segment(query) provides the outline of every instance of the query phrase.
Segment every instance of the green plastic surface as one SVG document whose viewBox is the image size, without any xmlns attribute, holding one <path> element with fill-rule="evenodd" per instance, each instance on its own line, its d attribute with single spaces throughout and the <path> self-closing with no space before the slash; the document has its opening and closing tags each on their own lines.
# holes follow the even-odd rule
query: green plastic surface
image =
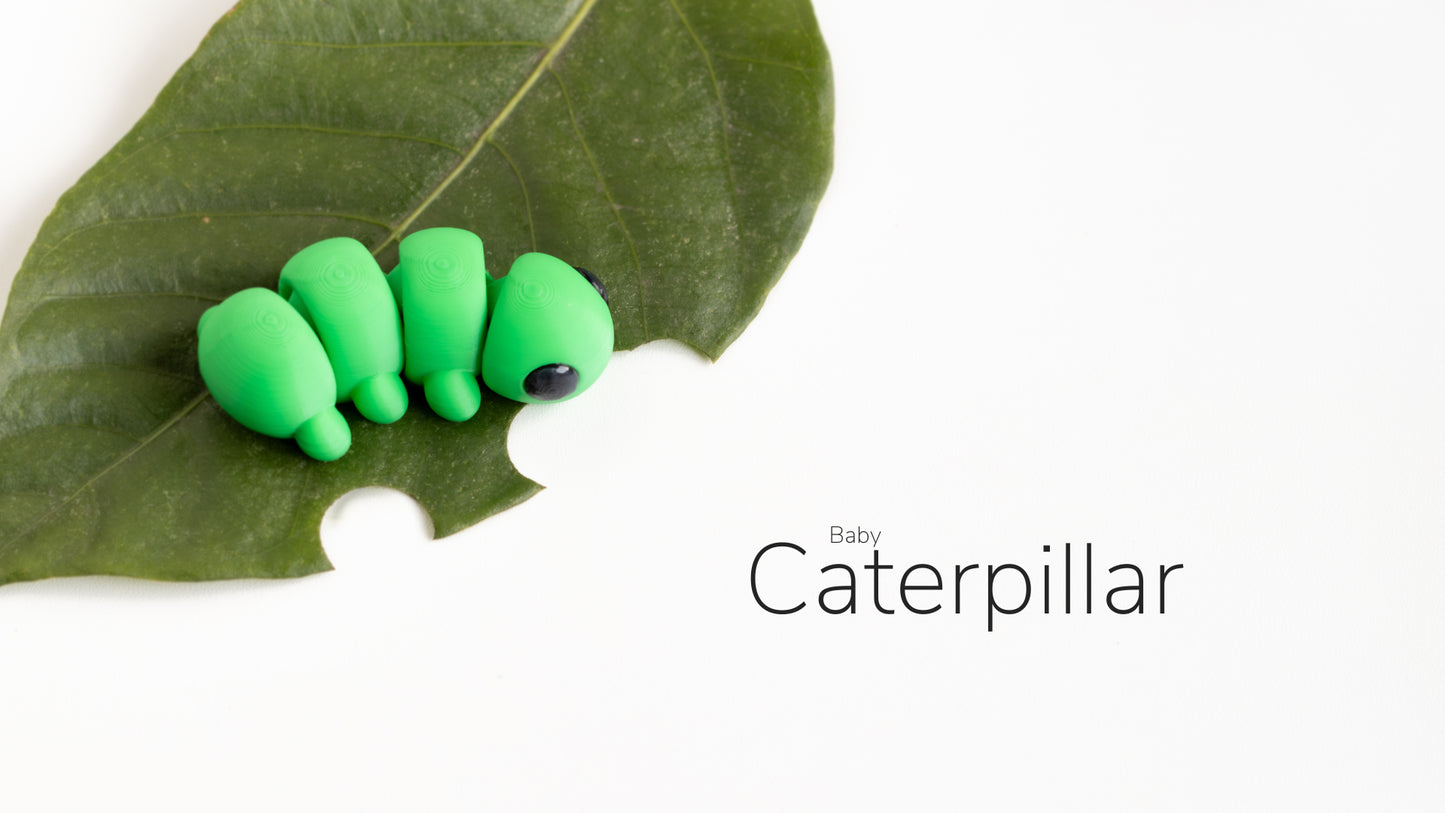
<svg viewBox="0 0 1445 813">
<path fill-rule="evenodd" d="M 482 375 L 488 387 L 502 396 L 525 403 L 563 402 L 582 393 L 599 377 L 610 359 L 614 343 L 614 325 L 608 305 L 589 281 L 568 263 L 549 255 L 535 252 L 524 254 L 514 262 L 508 275 L 493 285 L 494 300 L 482 356 Z M 527 392 L 523 384 L 531 373 L 547 365 L 563 365 L 576 369 L 576 389 L 561 398 L 537 398 Z"/>
<path fill-rule="evenodd" d="M 399 376 L 403 366 L 401 331 L 396 303 L 384 273 L 364 245 L 350 237 L 337 237 L 313 244 L 294 255 L 281 270 L 279 293 L 311 324 L 324 347 L 335 376 L 337 401 L 354 401 L 360 414 L 376 423 L 389 424 L 401 418 L 408 406 L 408 394 Z"/>
<path fill-rule="evenodd" d="M 203 313 L 198 328 L 201 375 L 221 408 L 250 429 L 279 438 L 295 438 L 304 451 L 318 460 L 336 460 L 350 448 L 351 432 L 335 405 L 351 399 L 364 416 L 379 423 L 393 423 L 407 411 L 408 395 L 399 373 L 423 387 L 430 407 L 446 420 L 466 421 L 477 413 L 481 400 L 478 373 L 495 393 L 526 404 L 569 400 L 589 388 L 605 369 L 614 345 L 613 321 L 604 295 L 585 274 L 554 256 L 533 252 L 518 258 L 504 279 L 487 276 L 481 239 L 467 230 L 431 227 L 408 236 L 399 244 L 400 263 L 390 276 L 383 273 L 366 247 L 350 237 L 318 241 L 294 255 L 281 270 L 278 294 L 259 288 L 245 289 Z"/>
<path fill-rule="evenodd" d="M 476 378 L 487 311 L 487 279 L 482 240 L 470 231 L 443 227 L 420 230 L 403 239 L 399 246 L 399 263 L 389 279 L 401 311 L 406 378 L 422 386 L 428 403 L 439 416 L 454 421 L 466 421 L 476 414 L 481 402 L 480 389 Z"/>
<path fill-rule="evenodd" d="M 344 456 L 351 443 L 351 431 L 336 407 L 336 379 L 322 344 L 303 317 L 274 291 L 249 287 L 202 313 L 198 327 L 198 359 L 202 378 L 219 406 L 243 425 L 255 431 L 278 438 L 294 438 L 308 455 L 324 462 Z"/>
</svg>

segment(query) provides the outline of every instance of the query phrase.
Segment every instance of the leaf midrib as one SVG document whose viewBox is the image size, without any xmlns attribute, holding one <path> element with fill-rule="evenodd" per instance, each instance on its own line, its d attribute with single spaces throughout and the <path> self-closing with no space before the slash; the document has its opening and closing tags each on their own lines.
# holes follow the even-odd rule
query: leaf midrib
<svg viewBox="0 0 1445 813">
<path fill-rule="evenodd" d="M 373 256 L 377 256 L 404 233 L 410 226 L 466 169 L 493 135 L 507 119 L 543 74 L 548 71 L 557 54 L 565 47 L 596 4 L 598 0 L 584 0 L 557 38 L 546 50 L 537 64 L 501 110 L 482 130 L 469 149 L 427 195 L 372 251 Z"/>
<path fill-rule="evenodd" d="M 209 390 L 205 388 L 167 420 L 98 472 L 92 476 L 63 499 L 53 504 L 10 540 L 0 545 L 0 552 L 31 534 L 80 494 L 128 460 L 182 420 L 209 397 Z"/>
<path fill-rule="evenodd" d="M 373 256 L 378 255 L 401 236 L 420 215 L 424 213 L 467 168 L 501 126 L 505 122 L 542 75 L 549 70 L 556 57 L 567 45 L 599 0 L 584 0 L 523 82 L 511 96 L 506 104 L 479 133 L 470 148 L 428 193 L 380 243 L 372 249 Z M 35 532 L 47 521 L 73 500 L 179 423 L 210 397 L 209 390 L 204 388 L 164 422 L 66 496 L 54 503 L 9 540 L 0 541 L 0 551 Z"/>
</svg>

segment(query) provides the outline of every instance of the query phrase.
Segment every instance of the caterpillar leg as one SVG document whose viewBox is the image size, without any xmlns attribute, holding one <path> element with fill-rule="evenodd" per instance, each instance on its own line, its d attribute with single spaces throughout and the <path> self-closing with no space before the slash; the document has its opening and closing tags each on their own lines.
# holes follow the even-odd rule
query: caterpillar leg
<svg viewBox="0 0 1445 813">
<path fill-rule="evenodd" d="M 459 370 L 451 370 L 434 373 L 426 379 L 423 386 L 428 404 L 439 416 L 451 421 L 460 422 L 468 420 L 476 414 L 480 407 L 481 397 L 480 388 L 473 372 Z"/>
</svg>

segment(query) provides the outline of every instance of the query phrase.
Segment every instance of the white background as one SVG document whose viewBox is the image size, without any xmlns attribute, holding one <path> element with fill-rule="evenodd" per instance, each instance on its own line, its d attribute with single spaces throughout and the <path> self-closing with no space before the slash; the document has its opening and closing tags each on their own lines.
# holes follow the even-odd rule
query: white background
<svg viewBox="0 0 1445 813">
<path fill-rule="evenodd" d="M 93 577 L 0 588 L 0 808 L 7 810 L 777 810 L 949 808 L 987 810 L 1440 810 L 1445 736 L 1442 644 L 1445 495 L 1445 15 L 1431 2 L 817 3 L 838 86 L 836 172 L 810 237 L 756 322 L 715 366 L 673 344 L 622 354 L 586 398 L 523 412 L 510 438 L 517 467 L 550 488 L 526 504 L 440 542 L 409 498 L 377 489 L 344 497 L 322 526 L 337 571 L 297 581 L 175 585 Z M 54 0 L 0 13 L 6 125 L 0 134 L 0 266 L 8 282 L 53 201 L 126 131 L 232 0 Z M 864 558 L 826 543 L 831 524 L 882 530 L 881 556 L 893 564 L 1043 563 L 1042 545 L 1093 543 L 1101 563 L 1184 564 L 1170 579 L 1168 613 L 1135 616 L 1042 614 L 1037 603 L 988 634 L 976 592 L 962 614 L 825 616 L 814 607 L 822 565 Z M 773 617 L 752 603 L 747 574 L 756 550 L 784 539 L 809 551 L 772 575 L 768 590 L 809 599 L 805 613 Z"/>
</svg>

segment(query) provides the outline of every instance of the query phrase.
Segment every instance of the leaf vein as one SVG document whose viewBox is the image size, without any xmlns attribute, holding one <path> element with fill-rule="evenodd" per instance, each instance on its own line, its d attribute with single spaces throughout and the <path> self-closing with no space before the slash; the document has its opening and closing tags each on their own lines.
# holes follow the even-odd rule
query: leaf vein
<svg viewBox="0 0 1445 813">
<path fill-rule="evenodd" d="M 149 138 L 134 149 L 115 158 L 103 172 L 95 177 L 95 182 L 106 179 L 139 155 L 179 135 L 208 134 L 232 131 L 257 130 L 292 130 L 370 138 L 403 140 L 436 146 L 461 155 L 463 149 L 442 141 L 404 133 L 381 131 L 371 131 L 336 128 L 305 124 L 253 123 L 247 124 L 224 125 L 208 128 L 178 128 Z"/>
<path fill-rule="evenodd" d="M 78 428 L 99 431 L 115 435 L 133 442 L 138 442 L 141 438 L 134 434 L 110 427 L 102 426 L 98 424 L 77 423 L 70 422 L 68 423 L 53 423 L 45 424 L 43 428 Z"/>
<path fill-rule="evenodd" d="M 549 70 L 560 88 L 569 117 L 578 141 L 587 157 L 599 185 L 627 242 L 637 271 L 640 321 L 644 340 L 650 339 L 646 313 L 645 278 L 636 245 L 623 217 L 621 208 L 613 197 L 592 151 L 587 143 L 575 113 L 569 93 L 560 75 L 554 70 Z"/>
<path fill-rule="evenodd" d="M 172 378 L 190 383 L 196 383 L 201 380 L 196 376 L 173 372 L 158 368 L 139 365 L 131 365 L 106 362 L 75 362 L 66 364 L 44 365 L 33 365 L 22 368 L 22 372 L 30 373 L 37 372 L 100 368 L 139 372 Z"/>
<path fill-rule="evenodd" d="M 63 237 L 48 246 L 36 260 L 36 266 L 41 266 L 49 256 L 71 239 L 81 234 L 101 227 L 189 219 L 272 217 L 325 217 L 356 221 L 388 229 L 389 224 L 375 218 L 355 214 L 320 211 L 259 211 L 213 212 L 198 211 L 194 212 L 181 212 L 150 216 L 98 220 L 67 232 Z"/>
<path fill-rule="evenodd" d="M 488 143 L 506 160 L 518 180 L 524 200 L 524 206 L 531 243 L 531 248 L 534 252 L 538 250 L 528 188 L 520 169 L 507 152 L 494 140 Z"/>
<path fill-rule="evenodd" d="M 266 546 L 263 550 L 271 550 L 287 542 L 292 536 L 295 531 L 297 522 L 300 517 L 309 489 L 313 466 L 306 466 L 303 468 L 301 485 L 294 493 L 294 506 L 285 533 L 280 536 L 271 544 Z"/>
<path fill-rule="evenodd" d="M 218 303 L 222 302 L 223 298 L 208 295 L 178 291 L 115 291 L 111 292 L 53 293 L 42 295 L 35 300 L 36 305 L 42 302 L 56 300 L 143 297 L 149 297 L 153 296 L 187 298 Z"/>
<path fill-rule="evenodd" d="M 535 41 L 447 41 L 443 40 L 429 41 L 385 41 L 354 43 L 344 43 L 298 40 L 284 40 L 257 38 L 243 38 L 236 41 L 272 45 L 344 50 L 395 48 L 458 48 L 481 47 L 545 47 L 546 43 Z"/>
<path fill-rule="evenodd" d="M 357 130 L 344 128 L 336 128 L 307 124 L 261 123 L 225 125 L 209 128 L 183 128 L 174 130 L 167 134 L 156 139 L 158 141 L 178 135 L 201 134 L 210 134 L 233 131 L 258 130 L 289 130 L 341 135 L 366 138 L 399 140 L 420 143 L 443 148 L 459 155 L 463 154 L 463 148 L 438 140 L 399 132 Z"/>
<path fill-rule="evenodd" d="M 717 101 L 722 127 L 721 135 L 733 215 L 739 238 L 742 232 L 737 184 L 735 179 L 729 134 L 730 125 L 728 111 L 710 53 L 679 6 L 676 0 L 668 0 L 686 29 L 704 60 Z"/>
<path fill-rule="evenodd" d="M 816 89 L 812 79 L 812 74 L 816 72 L 816 68 L 811 70 L 802 66 L 781 62 L 769 60 L 719 52 L 714 54 L 717 58 L 729 61 L 776 67 L 791 70 L 801 74 L 811 89 Z"/>
</svg>

